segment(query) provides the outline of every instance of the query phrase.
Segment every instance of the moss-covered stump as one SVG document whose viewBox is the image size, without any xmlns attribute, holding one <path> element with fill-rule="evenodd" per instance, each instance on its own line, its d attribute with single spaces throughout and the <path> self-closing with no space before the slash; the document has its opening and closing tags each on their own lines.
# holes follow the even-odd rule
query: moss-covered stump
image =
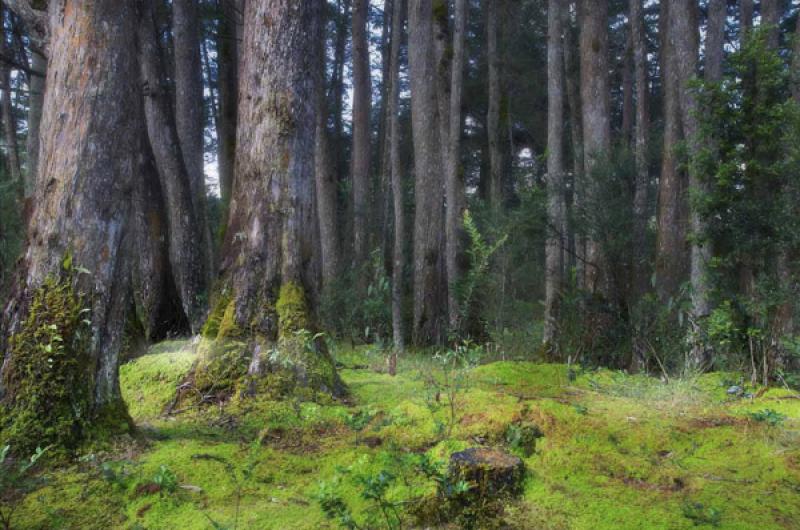
<svg viewBox="0 0 800 530">
<path fill-rule="evenodd" d="M 470 485 L 469 496 L 476 500 L 504 495 L 518 495 L 522 490 L 525 468 L 521 459 L 513 455 L 495 449 L 476 447 L 452 454 L 450 459 L 449 474 L 451 483 L 465 482 Z"/>
</svg>

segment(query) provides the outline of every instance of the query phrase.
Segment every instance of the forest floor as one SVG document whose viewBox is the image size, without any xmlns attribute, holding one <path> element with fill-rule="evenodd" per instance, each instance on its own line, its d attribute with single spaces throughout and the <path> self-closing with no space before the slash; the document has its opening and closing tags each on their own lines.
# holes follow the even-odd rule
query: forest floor
<svg viewBox="0 0 800 530">
<path fill-rule="evenodd" d="M 88 455 L 70 466 L 45 470 L 45 483 L 26 498 L 11 524 L 20 529 L 61 528 L 198 529 L 202 528 L 287 529 L 338 528 L 340 523 L 326 519 L 319 499 L 340 499 L 361 529 L 386 527 L 380 506 L 366 498 L 377 488 L 384 505 L 409 514 L 416 499 L 435 493 L 435 482 L 418 472 L 421 454 L 443 463 L 452 452 L 477 445 L 501 446 L 525 455 L 525 425 L 535 425 L 543 435 L 524 459 L 527 470 L 523 494 L 506 505 L 503 518 L 509 529 L 675 529 L 699 527 L 741 529 L 800 529 L 800 400 L 790 389 L 749 390 L 735 374 L 715 374 L 673 382 L 603 370 L 577 371 L 566 366 L 504 361 L 483 364 L 454 379 L 456 406 L 452 415 L 446 397 L 429 380 L 438 367 L 427 357 L 401 359 L 397 377 L 382 373 L 383 357 L 367 349 L 335 351 L 351 395 L 347 403 L 249 400 L 162 416 L 177 384 L 193 363 L 195 352 L 187 341 L 157 344 L 147 355 L 122 366 L 122 391 L 142 435 L 119 443 L 113 450 Z M 745 395 L 732 396 L 727 391 L 738 384 Z M 402 514 L 404 528 L 413 527 L 411 516 Z"/>
</svg>

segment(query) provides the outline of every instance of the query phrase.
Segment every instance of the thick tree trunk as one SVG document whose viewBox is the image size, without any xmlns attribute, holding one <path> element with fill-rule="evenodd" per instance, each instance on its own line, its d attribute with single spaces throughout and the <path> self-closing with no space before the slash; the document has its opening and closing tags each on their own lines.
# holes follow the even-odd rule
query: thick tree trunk
<svg viewBox="0 0 800 530">
<path fill-rule="evenodd" d="M 459 262 L 459 257 L 462 247 L 461 242 L 463 238 L 463 217 L 466 206 L 464 175 L 461 165 L 461 151 L 463 82 L 465 62 L 465 39 L 468 11 L 467 0 L 456 0 L 453 33 L 449 110 L 448 138 L 446 156 L 446 180 L 445 184 L 446 196 L 446 262 L 447 272 L 449 325 L 451 330 L 456 331 L 460 326 L 461 309 L 457 294 L 457 289 L 462 273 Z"/>
<path fill-rule="evenodd" d="M 707 82 L 717 82 L 722 79 L 725 39 L 725 32 L 727 21 L 727 0 L 710 0 L 708 8 L 708 19 L 706 33 L 705 58 L 705 66 L 704 77 Z"/>
<path fill-rule="evenodd" d="M 633 39 L 632 22 L 629 20 L 628 24 L 625 50 L 622 65 L 622 90 L 623 94 L 621 133 L 624 141 L 627 146 L 631 143 L 635 117 L 634 86 L 634 70 L 635 68 L 633 54 Z"/>
<path fill-rule="evenodd" d="M 145 90 L 144 106 L 149 142 L 154 156 L 165 201 L 168 224 L 169 255 L 175 285 L 180 296 L 181 306 L 193 332 L 198 332 L 205 315 L 204 294 L 207 290 L 208 266 L 204 252 L 202 224 L 198 222 L 192 199 L 191 178 L 182 155 L 178 132 L 166 88 L 164 68 L 158 46 L 157 30 L 153 11 L 149 4 L 144 4 L 141 21 L 138 26 L 141 80 Z"/>
<path fill-rule="evenodd" d="M 647 236 L 648 210 L 650 180 L 648 154 L 650 121 L 649 106 L 650 95 L 649 86 L 649 71 L 645 25 L 642 0 L 630 0 L 630 14 L 636 96 L 635 108 L 636 116 L 634 132 L 634 149 L 636 172 L 634 202 L 633 297 L 634 304 L 639 302 L 648 290 L 650 274 L 648 265 Z M 641 336 L 642 330 L 635 326 L 633 334 L 633 370 L 642 371 L 646 369 L 646 349 Z M 638 326 L 641 320 L 633 325 Z"/>
<path fill-rule="evenodd" d="M 393 262 L 392 273 L 392 307 L 393 341 L 395 350 L 401 352 L 405 349 L 405 328 L 403 314 L 403 296 L 404 288 L 403 281 L 406 262 L 405 252 L 406 234 L 406 220 L 402 166 L 400 151 L 400 118 L 399 114 L 400 72 L 400 56 L 405 18 L 405 0 L 395 0 L 395 6 L 392 31 L 390 58 L 390 92 L 388 96 L 390 165 L 394 218 Z M 396 360 L 391 366 L 396 366 Z"/>
<path fill-rule="evenodd" d="M 59 421 L 67 429 L 88 427 L 101 414 L 121 412 L 117 369 L 125 321 L 131 298 L 131 272 L 144 257 L 140 254 L 147 245 L 135 240 L 134 218 L 138 201 L 130 197 L 141 197 L 147 171 L 144 122 L 136 59 L 136 2 L 132 0 L 100 0 L 93 2 L 70 0 L 50 5 L 50 62 L 42 124 L 42 141 L 39 177 L 34 200 L 35 208 L 28 228 L 28 248 L 24 259 L 25 275 L 18 296 L 6 311 L 8 329 L 14 334 L 2 369 L 3 404 L 11 411 L 40 411 L 43 421 Z M 41 291 L 40 286 L 60 276 L 65 262 L 87 269 L 89 274 L 76 273 L 61 280 L 74 282 L 75 291 L 86 293 L 82 301 L 92 311 L 79 318 L 90 319 L 90 337 L 74 354 L 81 360 L 74 370 L 69 388 L 58 389 L 21 373 L 38 373 L 46 379 L 48 359 L 36 354 L 40 346 L 26 341 L 50 325 L 63 325 L 55 306 L 39 308 L 56 321 L 42 321 L 43 315 L 28 314 L 31 297 L 57 296 L 53 290 Z M 75 396 L 75 403 L 47 402 L 47 396 Z M 75 431 L 58 433 L 59 440 L 74 439 Z M 61 336 L 74 336 L 76 329 L 58 328 Z M 45 444 L 54 440 L 34 438 L 25 441 Z M 62 290 L 65 305 L 73 296 Z"/>
<path fill-rule="evenodd" d="M 753 29 L 754 5 L 754 0 L 740 0 L 740 39 L 743 40 L 747 32 Z"/>
<path fill-rule="evenodd" d="M 370 184 L 370 164 L 371 144 L 370 123 L 372 88 L 371 83 L 368 38 L 367 34 L 369 0 L 355 0 L 353 6 L 352 28 L 353 42 L 353 137 L 352 160 L 353 220 L 353 264 L 357 271 L 365 262 L 368 252 L 367 229 L 369 224 L 368 219 L 369 208 L 368 204 Z"/>
<path fill-rule="evenodd" d="M 230 201 L 233 182 L 236 144 L 237 105 L 238 101 L 238 43 L 237 36 L 238 28 L 241 24 L 241 15 L 237 10 L 236 5 L 229 0 L 218 0 L 221 12 L 220 27 L 217 35 L 219 102 L 218 131 L 218 157 L 220 188 L 223 210 L 226 214 Z"/>
<path fill-rule="evenodd" d="M 608 56 L 608 0 L 583 0 L 581 19 L 581 95 L 584 149 L 584 177 L 586 184 L 586 191 L 589 207 L 597 207 L 594 199 L 597 195 L 596 183 L 593 174 L 599 162 L 609 155 L 611 146 L 609 63 Z M 586 273 L 586 288 L 591 292 L 596 292 L 606 296 L 610 295 L 606 268 L 602 250 L 598 242 L 589 237 L 586 243 L 587 268 Z"/>
<path fill-rule="evenodd" d="M 3 63 L 0 67 L 0 89 L 2 89 L 2 100 L 0 104 L 3 126 L 3 135 L 5 146 L 6 166 L 12 180 L 21 191 L 24 186 L 23 182 L 17 136 L 17 119 L 15 115 L 11 91 L 11 84 L 10 67 Z M 6 10 L 4 6 L 0 5 L 0 18 L 3 22 L 0 26 L 0 54 L 5 55 L 11 55 L 10 48 L 7 41 L 8 37 L 5 27 Z"/>
<path fill-rule="evenodd" d="M 439 104 L 437 90 L 437 67 L 435 50 L 432 0 L 410 0 L 409 5 L 409 53 L 411 89 L 412 124 L 415 160 L 415 178 L 414 273 L 414 312 L 413 335 L 415 344 L 424 345 L 441 342 L 446 328 L 446 305 L 444 269 L 441 240 L 443 229 L 443 167 L 439 120 Z"/>
<path fill-rule="evenodd" d="M 657 289 L 660 299 L 666 301 L 677 295 L 681 284 L 687 277 L 689 260 L 686 241 L 687 229 L 686 178 L 679 170 L 680 164 L 677 151 L 678 146 L 683 139 L 680 99 L 681 90 L 680 77 L 675 58 L 675 39 L 671 26 L 671 4 L 661 3 L 662 27 L 661 60 L 664 106 L 664 141 L 662 162 L 658 193 L 658 227 L 656 257 L 656 267 Z"/>
<path fill-rule="evenodd" d="M 232 291 L 236 325 L 244 331 L 273 340 L 277 339 L 276 303 L 281 290 L 287 286 L 298 287 L 306 301 L 315 299 L 318 288 L 315 273 L 313 240 L 316 223 L 314 216 L 314 162 L 316 129 L 317 77 L 308 73 L 317 70 L 317 44 L 307 36 L 317 34 L 316 25 L 321 24 L 322 6 L 320 0 L 248 0 L 245 9 L 245 24 L 241 66 L 236 171 L 222 270 L 224 281 Z"/>
<path fill-rule="evenodd" d="M 558 339 L 558 329 L 559 307 L 564 275 L 564 257 L 566 226 L 566 212 L 564 178 L 564 93 L 563 20 L 562 9 L 560 0 L 548 0 L 548 50 L 547 54 L 548 88 L 547 192 L 548 202 L 548 236 L 546 244 L 545 289 L 545 326 L 543 339 L 545 346 L 551 349 L 555 347 Z"/>
</svg>

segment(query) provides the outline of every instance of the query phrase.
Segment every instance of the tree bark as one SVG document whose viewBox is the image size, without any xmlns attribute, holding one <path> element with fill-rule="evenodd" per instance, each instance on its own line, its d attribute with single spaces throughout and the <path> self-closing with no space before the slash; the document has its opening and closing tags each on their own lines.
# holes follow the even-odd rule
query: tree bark
<svg viewBox="0 0 800 530">
<path fill-rule="evenodd" d="M 443 200 L 443 166 L 439 119 L 439 106 L 437 90 L 437 67 L 434 40 L 433 11 L 432 0 L 409 0 L 409 52 L 411 91 L 412 123 L 416 180 L 415 191 L 414 256 L 414 315 L 413 332 L 414 344 L 427 345 L 442 342 L 446 327 L 446 303 L 444 269 L 441 240 L 444 225 Z"/>
<path fill-rule="evenodd" d="M 204 165 L 204 103 L 202 70 L 197 0 L 173 0 L 174 67 L 175 73 L 175 118 L 180 146 L 186 169 L 189 175 L 192 192 L 192 202 L 201 238 L 194 243 L 201 247 L 206 264 L 205 270 L 208 275 L 207 283 L 211 282 L 211 274 L 214 269 L 213 249 L 206 211 L 206 189 Z"/>
<path fill-rule="evenodd" d="M 666 301 L 677 295 L 681 284 L 687 276 L 689 259 L 686 242 L 687 228 L 686 181 L 685 176 L 679 170 L 677 147 L 683 139 L 682 117 L 680 101 L 681 88 L 680 75 L 675 58 L 675 40 L 671 19 L 671 4 L 661 3 L 662 30 L 661 60 L 664 106 L 664 141 L 662 162 L 658 193 L 658 227 L 656 257 L 657 290 L 660 300 Z"/>
<path fill-rule="evenodd" d="M 152 7 L 146 2 L 142 7 L 142 15 L 138 30 L 140 56 L 139 60 L 141 80 L 145 90 L 144 106 L 149 142 L 154 156 L 165 201 L 168 223 L 169 254 L 173 277 L 181 302 L 181 306 L 193 332 L 198 332 L 205 316 L 204 294 L 208 287 L 208 264 L 203 249 L 203 232 L 192 202 L 191 178 L 182 153 L 178 132 L 169 99 L 161 53 L 159 52 L 156 24 Z"/>
<path fill-rule="evenodd" d="M 466 206 L 464 175 L 461 165 L 461 152 L 463 84 L 465 61 L 465 38 L 468 13 L 467 0 L 456 0 L 454 18 L 449 108 L 448 139 L 446 157 L 446 180 L 445 184 L 446 194 L 446 263 L 447 271 L 449 324 L 452 331 L 458 330 L 460 326 L 461 310 L 457 294 L 462 271 L 459 262 L 459 257 L 462 247 L 461 242 L 463 238 L 463 217 Z"/>
<path fill-rule="evenodd" d="M 504 173 L 506 169 L 506 129 L 507 109 L 503 108 L 505 104 L 503 91 L 500 28 L 501 24 L 500 20 L 501 0 L 494 0 L 486 3 L 487 17 L 486 22 L 487 30 L 488 92 L 487 129 L 489 148 L 489 157 L 490 169 L 488 190 L 489 202 L 492 208 L 499 209 L 503 202 L 503 189 Z"/>
<path fill-rule="evenodd" d="M 40 129 L 44 99 L 45 83 L 45 77 L 30 74 L 29 79 L 30 93 L 29 97 L 28 122 L 28 131 L 26 143 L 27 161 L 27 173 L 25 181 L 25 198 L 31 198 L 36 186 L 36 177 L 38 173 L 38 167 L 40 143 Z M 34 71 L 47 72 L 47 59 L 35 50 L 31 50 L 31 66 Z"/>
<path fill-rule="evenodd" d="M 236 149 L 236 135 L 238 92 L 238 49 L 239 45 L 237 37 L 238 28 L 241 24 L 241 16 L 233 2 L 226 0 L 218 0 L 221 13 L 220 28 L 217 35 L 219 102 L 218 131 L 218 156 L 220 188 L 223 210 L 226 214 L 230 202 L 234 173 L 234 164 Z"/>
<path fill-rule="evenodd" d="M 140 190 L 145 133 L 139 84 L 131 81 L 138 78 L 135 40 L 137 17 L 134 0 L 99 0 L 91 3 L 73 0 L 52 4 L 50 11 L 51 51 L 42 125 L 42 141 L 38 183 L 35 194 L 35 208 L 28 228 L 28 246 L 24 261 L 25 275 L 20 294 L 7 310 L 9 330 L 19 332 L 27 314 L 30 297 L 48 277 L 58 276 L 65 256 L 70 256 L 73 263 L 88 269 L 90 274 L 78 275 L 76 288 L 86 293 L 91 306 L 91 340 L 86 353 L 88 357 L 86 384 L 91 395 L 91 410 L 82 412 L 91 420 L 120 400 L 117 370 L 125 320 L 130 300 L 131 270 L 137 260 L 139 244 L 133 240 L 131 226 L 136 202 L 130 200 L 131 193 Z M 13 394 L 13 352 L 4 362 L 5 387 Z"/>
<path fill-rule="evenodd" d="M 400 118 L 399 114 L 400 72 L 400 55 L 405 18 L 405 0 L 393 0 L 396 2 L 392 24 L 390 60 L 390 92 L 388 98 L 390 167 L 394 217 L 393 261 L 392 274 L 392 308 L 393 340 L 395 351 L 404 352 L 406 332 L 403 315 L 403 296 L 404 288 L 403 281 L 406 262 L 405 252 L 406 234 L 406 221 L 402 166 L 400 151 Z"/>
<path fill-rule="evenodd" d="M 780 22 L 785 8 L 783 0 L 762 0 L 761 5 L 761 9 L 762 25 L 767 27 L 767 45 L 773 49 L 778 49 L 780 41 Z"/>
<path fill-rule="evenodd" d="M 338 279 L 340 263 L 339 244 L 338 206 L 337 202 L 338 192 L 337 171 L 330 152 L 330 141 L 328 129 L 328 105 L 324 90 L 320 89 L 317 95 L 315 170 L 315 180 L 316 206 L 320 237 L 321 269 L 323 290 L 332 287 Z M 318 66 L 317 71 L 319 88 L 324 88 L 326 79 L 326 47 L 324 39 L 320 38 L 317 47 Z"/>
<path fill-rule="evenodd" d="M 3 3 L 21 19 L 25 25 L 28 31 L 28 35 L 34 48 L 41 54 L 46 55 L 47 50 L 49 43 L 49 22 L 47 12 L 44 10 L 36 8 L 31 4 L 31 0 L 3 0 Z"/>
<path fill-rule="evenodd" d="M 608 44 L 608 0 L 583 0 L 580 46 L 581 54 L 581 93 L 584 151 L 584 178 L 587 184 L 586 193 L 589 198 L 588 203 L 593 206 L 597 191 L 593 175 L 599 161 L 610 155 L 611 142 L 610 137 L 610 98 Z M 586 273 L 586 289 L 609 296 L 603 253 L 598 242 L 589 237 L 586 243 L 587 268 Z"/>
<path fill-rule="evenodd" d="M 0 67 L 0 87 L 3 91 L 0 106 L 2 116 L 7 170 L 12 180 L 20 190 L 24 190 L 17 137 L 17 120 L 12 100 L 10 67 L 3 63 Z M 5 8 L 0 5 L 0 21 L 4 21 L 0 26 L 0 54 L 5 55 L 10 54 L 10 48 L 7 42 L 7 35 L 5 29 Z"/>
<path fill-rule="evenodd" d="M 740 0 L 740 40 L 743 40 L 746 34 L 753 29 L 754 5 L 754 0 Z"/>
<path fill-rule="evenodd" d="M 557 345 L 559 309 L 564 275 L 564 256 L 566 229 L 566 210 L 564 180 L 564 79 L 563 20 L 561 2 L 557 0 L 548 0 L 548 45 L 547 52 L 548 98 L 547 185 L 548 235 L 546 244 L 545 291 L 545 326 L 543 339 L 546 347 L 552 349 Z"/>
<path fill-rule="evenodd" d="M 318 34 L 316 26 L 321 23 L 322 3 L 318 0 L 249 0 L 246 4 L 241 66 L 237 145 L 236 173 L 222 263 L 223 281 L 232 291 L 236 326 L 250 334 L 276 340 L 279 332 L 276 316 L 276 304 L 281 290 L 290 286 L 300 291 L 306 302 L 315 300 L 319 289 L 314 260 L 314 196 L 317 76 L 308 74 L 317 68 L 317 44 L 307 36 Z"/>
<path fill-rule="evenodd" d="M 352 21 L 353 49 L 353 137 L 352 160 L 353 220 L 353 264 L 356 271 L 366 262 L 368 251 L 367 233 L 369 208 L 368 202 L 370 183 L 370 163 L 371 146 L 370 121 L 372 92 L 370 74 L 369 50 L 367 33 L 369 0 L 354 0 Z"/>
<path fill-rule="evenodd" d="M 648 290 L 650 274 L 647 259 L 647 228 L 650 179 L 648 155 L 650 119 L 649 106 L 650 95 L 649 86 L 649 69 L 647 51 L 646 32 L 642 0 L 630 0 L 630 16 L 636 97 L 635 108 L 636 117 L 634 131 L 634 151 L 636 170 L 634 201 L 633 297 L 634 303 L 638 303 Z M 633 334 L 633 368 L 636 372 L 646 370 L 646 348 L 642 340 L 642 329 L 635 328 Z"/>
</svg>

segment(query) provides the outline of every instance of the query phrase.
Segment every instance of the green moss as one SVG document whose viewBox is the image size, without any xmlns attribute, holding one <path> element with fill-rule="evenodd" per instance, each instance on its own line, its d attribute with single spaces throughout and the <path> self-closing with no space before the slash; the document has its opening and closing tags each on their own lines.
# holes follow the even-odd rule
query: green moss
<svg viewBox="0 0 800 530">
<path fill-rule="evenodd" d="M 4 386 L 7 392 L 0 409 L 0 444 L 7 443 L 23 453 L 31 451 L 37 446 L 54 445 L 72 450 L 85 438 L 92 421 L 92 395 L 93 365 L 88 354 L 91 338 L 90 321 L 86 302 L 73 289 L 70 275 L 63 279 L 48 277 L 33 295 L 27 317 L 18 332 L 11 337 L 9 363 L 4 373 Z"/>
<path fill-rule="evenodd" d="M 215 339 L 219 334 L 221 325 L 226 312 L 232 301 L 230 294 L 225 289 L 212 301 L 213 307 L 201 331 L 201 335 L 207 339 Z"/>
<path fill-rule="evenodd" d="M 281 286 L 276 306 L 279 324 L 279 337 L 285 337 L 301 330 L 305 330 L 310 329 L 310 325 L 305 293 L 303 287 L 294 282 L 287 282 Z"/>
</svg>

